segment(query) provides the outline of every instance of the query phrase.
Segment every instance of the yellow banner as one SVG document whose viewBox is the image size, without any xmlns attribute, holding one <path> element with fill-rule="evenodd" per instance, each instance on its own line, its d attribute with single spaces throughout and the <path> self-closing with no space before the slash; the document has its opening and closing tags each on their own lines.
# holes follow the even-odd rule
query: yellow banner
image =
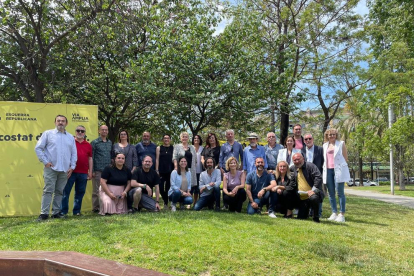
<svg viewBox="0 0 414 276">
<path fill-rule="evenodd" d="M 81 125 L 85 126 L 87 135 L 86 139 L 89 143 L 98 137 L 98 107 L 88 105 L 13 102 L 0 102 L 0 216 L 24 216 L 40 214 L 41 199 L 44 185 L 43 178 L 43 164 L 38 159 L 34 150 L 36 144 L 43 131 L 55 128 L 54 122 L 56 115 L 65 115 L 68 119 L 67 131 L 74 135 L 76 126 Z M 91 210 L 91 198 L 92 190 L 91 181 L 88 181 L 87 190 L 83 200 L 82 211 Z M 69 207 L 70 214 L 73 207 L 73 189 L 71 192 Z"/>
</svg>

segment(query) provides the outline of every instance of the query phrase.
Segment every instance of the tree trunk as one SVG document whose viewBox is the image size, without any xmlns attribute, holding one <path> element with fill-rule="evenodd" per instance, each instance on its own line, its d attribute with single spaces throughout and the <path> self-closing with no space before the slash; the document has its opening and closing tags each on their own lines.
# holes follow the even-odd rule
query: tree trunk
<svg viewBox="0 0 414 276">
<path fill-rule="evenodd" d="M 363 160 L 361 156 L 359 155 L 358 161 L 359 165 L 358 163 L 359 171 L 359 177 L 360 181 L 359 182 L 359 186 L 363 186 Z"/>
<path fill-rule="evenodd" d="M 289 133 L 289 109 L 289 104 L 287 103 L 282 103 L 281 106 L 280 125 L 280 144 L 284 145 L 284 143 Z"/>
</svg>

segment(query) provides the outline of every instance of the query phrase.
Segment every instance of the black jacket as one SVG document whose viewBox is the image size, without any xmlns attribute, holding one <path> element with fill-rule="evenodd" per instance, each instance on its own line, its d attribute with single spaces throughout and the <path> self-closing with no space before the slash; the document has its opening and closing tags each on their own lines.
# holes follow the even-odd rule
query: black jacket
<svg viewBox="0 0 414 276">
<path fill-rule="evenodd" d="M 314 145 L 314 154 L 313 161 L 312 163 L 316 165 L 322 175 L 323 169 L 324 158 L 323 155 L 323 147 L 318 146 Z M 307 146 L 303 147 L 301 151 L 303 156 L 305 157 L 305 161 L 306 159 L 306 147 Z"/>
<path fill-rule="evenodd" d="M 317 166 L 312 163 L 308 162 L 304 162 L 304 163 L 302 167 L 302 171 L 306 180 L 310 186 L 311 186 L 313 191 L 319 196 L 321 201 L 322 201 L 325 195 L 322 189 L 322 176 Z M 299 169 L 295 167 L 292 167 L 291 170 L 293 173 L 296 183 L 297 181 L 298 171 Z"/>
</svg>

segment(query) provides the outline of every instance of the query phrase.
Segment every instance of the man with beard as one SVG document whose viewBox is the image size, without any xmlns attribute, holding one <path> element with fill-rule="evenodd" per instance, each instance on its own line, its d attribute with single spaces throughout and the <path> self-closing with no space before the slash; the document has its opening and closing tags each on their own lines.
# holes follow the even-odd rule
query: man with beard
<svg viewBox="0 0 414 276">
<path fill-rule="evenodd" d="M 268 166 L 267 163 L 266 158 L 265 151 L 264 147 L 258 145 L 258 140 L 259 138 L 257 134 L 253 132 L 254 133 L 250 133 L 248 138 L 249 142 L 249 146 L 248 146 L 244 149 L 243 160 L 243 169 L 246 174 L 246 175 L 256 170 L 255 164 L 255 160 L 260 157 L 264 160 L 264 167 L 266 170 Z"/>
<path fill-rule="evenodd" d="M 309 209 L 312 208 L 313 212 L 313 221 L 319 223 L 319 208 L 320 204 L 323 200 L 324 194 L 322 190 L 322 176 L 318 168 L 314 164 L 309 162 L 305 162 L 303 155 L 300 153 L 295 153 L 292 158 L 295 167 L 291 169 L 293 169 L 294 177 L 297 183 L 298 191 L 299 194 L 298 201 L 299 210 L 297 218 L 300 219 L 307 219 L 309 216 Z"/>
<path fill-rule="evenodd" d="M 75 190 L 73 210 L 73 215 L 81 216 L 81 209 L 83 197 L 85 193 L 87 184 L 87 180 L 92 179 L 93 162 L 92 155 L 92 148 L 90 144 L 85 140 L 86 134 L 86 128 L 81 125 L 77 125 L 76 130 L 75 142 L 77 150 L 77 161 L 76 166 L 72 174 L 68 180 L 66 185 L 64 189 L 61 207 L 61 212 L 64 216 L 68 213 L 69 207 L 68 205 L 69 201 L 69 197 L 73 186 L 75 183 Z"/>
<path fill-rule="evenodd" d="M 276 186 L 276 182 L 272 174 L 268 174 L 264 167 L 265 163 L 264 158 L 258 157 L 255 161 L 256 170 L 251 172 L 247 175 L 246 182 L 246 192 L 249 202 L 247 208 L 247 213 L 250 214 L 260 213 L 261 207 L 264 205 L 266 205 L 270 197 L 269 217 L 276 218 L 276 216 L 274 212 L 277 201 L 277 192 L 271 192 L 272 188 Z"/>
<path fill-rule="evenodd" d="M 194 210 L 198 211 L 207 206 L 211 209 L 215 201 L 215 211 L 220 211 L 220 194 L 221 174 L 220 170 L 215 168 L 216 165 L 214 160 L 211 156 L 206 158 L 204 166 L 207 169 L 201 173 L 200 178 L 199 186 L 200 192 L 200 198 L 194 206 Z"/>
<path fill-rule="evenodd" d="M 143 158 L 142 167 L 138 167 L 132 174 L 131 185 L 132 189 L 128 193 L 128 209 L 132 212 L 138 211 L 140 208 L 144 208 L 150 211 L 156 212 L 160 210 L 159 202 L 160 192 L 159 187 L 160 181 L 160 177 L 152 167 L 153 163 L 151 156 L 148 155 Z M 153 199 L 153 187 L 155 190 L 156 200 Z"/>
<path fill-rule="evenodd" d="M 303 137 L 301 133 L 302 127 L 300 124 L 297 124 L 293 126 L 293 132 L 295 143 L 294 148 L 300 150 L 302 150 L 305 146 L 304 138 Z"/>
<path fill-rule="evenodd" d="M 153 143 L 151 141 L 151 136 L 150 132 L 146 131 L 144 131 L 142 137 L 142 141 L 136 145 L 136 149 L 138 161 L 138 165 L 142 163 L 144 157 L 148 155 L 152 158 L 153 161 L 156 160 L 156 150 L 157 146 Z M 155 162 L 152 163 L 154 163 L 152 167 L 155 171 Z"/>
<path fill-rule="evenodd" d="M 41 206 L 41 213 L 37 221 L 43 221 L 49 218 L 50 206 L 52 201 L 52 197 L 54 194 L 52 209 L 52 218 L 64 218 L 65 216 L 60 213 L 60 208 L 62 200 L 63 191 L 67 181 L 71 175 L 76 166 L 77 158 L 77 151 L 74 139 L 72 135 L 66 132 L 65 128 L 68 123 L 67 118 L 62 115 L 57 115 L 55 119 L 55 129 L 45 131 L 40 138 L 36 145 L 35 150 L 37 157 L 44 165 L 44 180 L 45 184 L 43 190 Z"/>
</svg>

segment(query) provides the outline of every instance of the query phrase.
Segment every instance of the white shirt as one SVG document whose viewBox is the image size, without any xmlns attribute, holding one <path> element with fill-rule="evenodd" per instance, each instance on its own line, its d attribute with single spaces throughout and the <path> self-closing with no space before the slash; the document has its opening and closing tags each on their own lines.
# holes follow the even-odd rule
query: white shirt
<svg viewBox="0 0 414 276">
<path fill-rule="evenodd" d="M 313 162 L 314 154 L 314 145 L 311 145 L 313 146 L 309 149 L 310 148 L 306 147 L 306 160 L 307 162 L 311 162 L 311 163 Z"/>
</svg>

